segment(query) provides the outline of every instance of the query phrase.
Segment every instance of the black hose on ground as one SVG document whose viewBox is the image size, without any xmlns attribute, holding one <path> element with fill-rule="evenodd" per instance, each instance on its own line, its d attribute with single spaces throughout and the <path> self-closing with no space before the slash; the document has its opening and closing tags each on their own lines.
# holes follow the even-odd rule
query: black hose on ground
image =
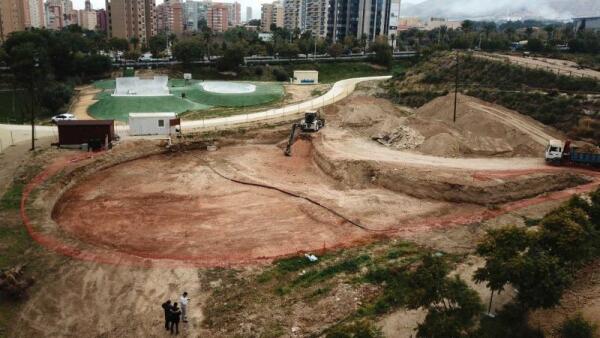
<svg viewBox="0 0 600 338">
<path fill-rule="evenodd" d="M 324 209 L 347 222 L 365 231 L 371 232 L 382 233 L 390 231 L 388 230 L 375 230 L 368 227 L 341 214 L 337 211 L 331 208 L 326 206 L 315 200 L 309 197 L 303 196 L 290 191 L 285 190 L 280 188 L 268 185 L 259 183 L 248 182 L 226 176 L 218 171 L 207 162 L 207 166 L 216 174 L 221 177 L 232 182 L 240 184 L 273 190 L 280 192 L 289 196 L 305 200 L 311 203 Z"/>
</svg>

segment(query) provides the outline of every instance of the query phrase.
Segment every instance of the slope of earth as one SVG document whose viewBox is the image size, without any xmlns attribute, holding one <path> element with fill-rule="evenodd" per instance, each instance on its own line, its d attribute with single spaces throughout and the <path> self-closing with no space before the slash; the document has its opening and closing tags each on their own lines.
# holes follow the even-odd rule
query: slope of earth
<svg viewBox="0 0 600 338">
<path fill-rule="evenodd" d="M 453 122 L 454 95 L 450 94 L 433 100 L 421 107 L 413 114 L 402 110 L 388 101 L 358 94 L 327 110 L 330 120 L 365 137 L 369 137 L 390 148 L 402 150 L 413 150 L 423 154 L 446 157 L 478 157 L 483 156 L 506 157 L 522 156 L 539 157 L 550 139 L 562 138 L 560 133 L 532 119 L 500 106 L 494 105 L 481 100 L 464 95 L 458 95 L 456 122 Z"/>
<path fill-rule="evenodd" d="M 453 121 L 454 94 L 449 95 L 435 99 L 418 109 L 415 115 L 407 119 L 406 125 L 418 131 L 426 140 L 416 148 L 422 153 L 440 156 L 501 156 L 505 157 L 524 156 L 538 157 L 542 154 L 550 139 L 557 139 L 561 137 L 560 133 L 530 118 L 500 106 L 488 103 L 478 99 L 464 95 L 458 95 L 457 102 L 456 122 Z"/>
<path fill-rule="evenodd" d="M 356 183 L 370 181 L 391 190 L 422 198 L 432 198 L 458 202 L 485 204 L 503 203 L 537 195 L 545 192 L 563 189 L 585 183 L 587 179 L 567 170 L 547 166 L 542 159 L 543 145 L 558 133 L 528 118 L 497 106 L 464 96 L 459 103 L 463 117 L 454 124 L 448 115 L 452 110 L 453 99 L 446 97 L 439 98 L 426 105 L 413 114 L 385 99 L 355 93 L 350 97 L 324 110 L 328 124 L 314 140 L 316 160 L 319 166 L 339 180 Z M 529 155 L 531 157 L 507 157 L 507 154 Z"/>
</svg>

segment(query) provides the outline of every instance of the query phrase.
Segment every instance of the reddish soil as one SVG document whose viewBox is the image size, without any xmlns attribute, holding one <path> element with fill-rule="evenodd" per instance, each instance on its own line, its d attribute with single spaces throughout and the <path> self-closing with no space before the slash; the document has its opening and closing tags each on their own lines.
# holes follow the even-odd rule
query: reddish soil
<svg viewBox="0 0 600 338">
<path fill-rule="evenodd" d="M 225 266 L 251 263 L 305 251 L 316 251 L 358 244 L 380 235 L 412 237 L 435 229 L 479 222 L 520 208 L 550 200 L 567 198 L 571 194 L 587 191 L 598 185 L 598 181 L 578 187 L 504 205 L 495 210 L 473 205 L 421 199 L 368 184 L 357 187 L 347 185 L 328 176 L 313 162 L 311 142 L 300 140 L 294 145 L 292 157 L 284 157 L 281 149 L 273 145 L 249 145 L 224 148 L 215 153 L 187 152 L 171 155 L 158 155 L 128 162 L 97 172 L 66 192 L 55 206 L 52 217 L 60 227 L 54 231 L 53 243 L 46 243 L 64 253 L 84 259 L 112 263 L 172 264 L 198 266 Z M 263 184 L 283 191 L 233 182 L 227 178 L 254 184 Z M 486 174 L 498 174 L 483 171 L 479 174 L 486 180 Z M 318 202 L 326 208 L 314 204 L 303 198 Z M 360 228 L 345 219 L 365 227 Z M 304 198 L 293 197 L 285 191 Z"/>
<path fill-rule="evenodd" d="M 66 192 L 54 210 L 54 218 L 63 230 L 80 240 L 100 247 L 148 258 L 167 258 L 171 259 L 236 262 L 263 257 L 272 257 L 304 250 L 316 249 L 354 241 L 365 236 L 365 231 L 344 222 L 338 217 L 303 200 L 288 196 L 276 191 L 233 183 L 215 174 L 193 154 L 169 156 L 155 156 L 115 166 L 101 172 Z"/>
</svg>

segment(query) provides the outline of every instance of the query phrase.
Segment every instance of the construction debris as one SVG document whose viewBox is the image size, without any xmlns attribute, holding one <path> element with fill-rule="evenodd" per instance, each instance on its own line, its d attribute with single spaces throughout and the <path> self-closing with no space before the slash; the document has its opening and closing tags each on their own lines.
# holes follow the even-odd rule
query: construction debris
<svg viewBox="0 0 600 338">
<path fill-rule="evenodd" d="M 25 265 L 17 265 L 17 266 L 4 270 L 0 273 L 0 292 L 12 298 L 21 298 L 26 294 L 26 290 L 34 283 L 34 279 L 30 277 L 25 277 L 23 270 Z"/>
</svg>

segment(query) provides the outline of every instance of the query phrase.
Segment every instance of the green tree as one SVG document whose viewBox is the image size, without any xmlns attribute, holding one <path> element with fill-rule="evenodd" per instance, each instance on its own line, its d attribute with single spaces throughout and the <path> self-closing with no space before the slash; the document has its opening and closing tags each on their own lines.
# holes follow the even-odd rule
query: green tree
<svg viewBox="0 0 600 338">
<path fill-rule="evenodd" d="M 522 263 L 517 268 L 518 275 L 510 282 L 519 291 L 517 298 L 518 302 L 527 309 L 550 308 L 559 304 L 562 294 L 571 283 L 572 279 L 570 271 L 563 265 L 558 257 L 553 256 L 546 251 L 532 248 L 523 257 Z"/>
<path fill-rule="evenodd" d="M 244 49 L 241 44 L 237 44 L 238 47 L 234 47 L 225 49 L 222 57 L 218 60 L 217 67 L 218 71 L 238 71 L 239 67 L 244 61 Z"/>
<path fill-rule="evenodd" d="M 585 320 L 582 315 L 579 313 L 573 317 L 566 320 L 561 326 L 558 331 L 560 338 L 594 338 L 598 327 L 594 325 Z"/>
<path fill-rule="evenodd" d="M 8 58 L 8 55 L 4 49 L 5 48 L 0 47 L 0 63 L 5 62 L 7 62 Z"/>
<path fill-rule="evenodd" d="M 421 266 L 412 274 L 410 282 L 413 292 L 409 297 L 409 307 L 414 309 L 423 307 L 429 311 L 423 323 L 419 324 L 417 330 L 417 337 L 462 337 L 473 328 L 483 307 L 477 293 L 471 289 L 457 276 L 448 278 L 449 268 L 443 258 L 434 256 L 426 256 Z"/>
<path fill-rule="evenodd" d="M 515 280 L 518 276 L 520 266 L 522 262 L 522 257 L 532 243 L 533 239 L 525 229 L 512 226 L 499 229 L 489 230 L 483 240 L 477 247 L 476 251 L 479 256 L 485 258 L 485 265 L 477 270 L 474 275 L 474 280 L 479 283 L 486 282 L 486 286 L 491 290 L 490 300 L 488 308 L 488 313 L 491 309 L 494 292 L 499 293 L 503 291 L 505 286 Z"/>
<path fill-rule="evenodd" d="M 42 107 L 40 94 L 42 89 L 45 88 L 48 81 L 48 75 L 51 70 L 48 57 L 42 39 L 38 36 L 25 32 L 22 41 L 19 33 L 11 35 L 4 45 L 8 55 L 8 63 L 18 86 L 25 88 L 29 99 L 24 101 L 24 107 L 23 111 L 28 113 L 31 123 L 32 131 L 31 150 L 35 149 L 34 127 L 36 116 L 38 116 Z M 12 40 L 14 38 L 19 41 Z"/>
<path fill-rule="evenodd" d="M 343 52 L 343 45 L 339 43 L 334 43 L 330 45 L 328 49 L 328 53 L 331 57 L 336 58 L 340 56 Z"/>
<path fill-rule="evenodd" d="M 136 51 L 137 51 L 139 46 L 140 40 L 137 36 L 132 36 L 129 41 L 133 47 L 133 50 Z"/>
<path fill-rule="evenodd" d="M 80 74 L 87 78 L 99 78 L 105 75 L 111 71 L 112 67 L 112 62 L 110 58 L 106 56 L 96 54 L 92 55 L 84 56 L 78 63 L 78 70 Z"/>
<path fill-rule="evenodd" d="M 112 51 L 116 51 L 125 52 L 129 50 L 129 44 L 127 40 L 122 38 L 121 38 L 114 37 L 110 39 L 108 43 L 109 47 Z"/>
<path fill-rule="evenodd" d="M 600 239 L 597 231 L 592 225 L 586 212 L 578 207 L 567 205 L 554 210 L 544 217 L 540 224 L 539 245 L 547 250 L 557 257 L 565 264 L 573 264 L 577 265 L 585 262 L 594 256 L 596 244 Z M 586 201 L 572 200 L 571 204 L 578 205 Z"/>
<path fill-rule="evenodd" d="M 189 39 L 184 39 L 178 42 L 173 45 L 172 50 L 173 57 L 177 60 L 182 62 L 185 66 L 189 66 L 192 61 L 198 60 L 203 57 L 203 49 L 202 43 L 198 40 L 194 38 L 187 38 Z"/>
<path fill-rule="evenodd" d="M 461 28 L 463 32 L 467 33 L 472 32 L 475 26 L 474 22 L 470 20 L 464 20 L 461 24 Z"/>
<path fill-rule="evenodd" d="M 594 225 L 596 230 L 600 230 L 600 188 L 599 188 L 594 192 L 590 193 L 590 198 L 591 204 L 588 210 L 588 213 L 590 218 L 590 222 Z"/>
<path fill-rule="evenodd" d="M 539 52 L 543 51 L 544 47 L 544 46 L 543 42 L 539 39 L 535 38 L 530 38 L 528 41 L 527 45 L 527 49 L 532 52 Z"/>
<path fill-rule="evenodd" d="M 154 57 L 158 57 L 167 47 L 167 38 L 164 34 L 160 34 L 150 38 L 148 42 L 148 46 L 150 50 Z"/>
<path fill-rule="evenodd" d="M 375 53 L 373 60 L 376 64 L 387 67 L 389 69 L 391 69 L 393 61 L 393 56 L 392 49 L 387 42 L 386 38 L 382 36 L 379 36 L 371 47 L 371 51 Z"/>
</svg>

